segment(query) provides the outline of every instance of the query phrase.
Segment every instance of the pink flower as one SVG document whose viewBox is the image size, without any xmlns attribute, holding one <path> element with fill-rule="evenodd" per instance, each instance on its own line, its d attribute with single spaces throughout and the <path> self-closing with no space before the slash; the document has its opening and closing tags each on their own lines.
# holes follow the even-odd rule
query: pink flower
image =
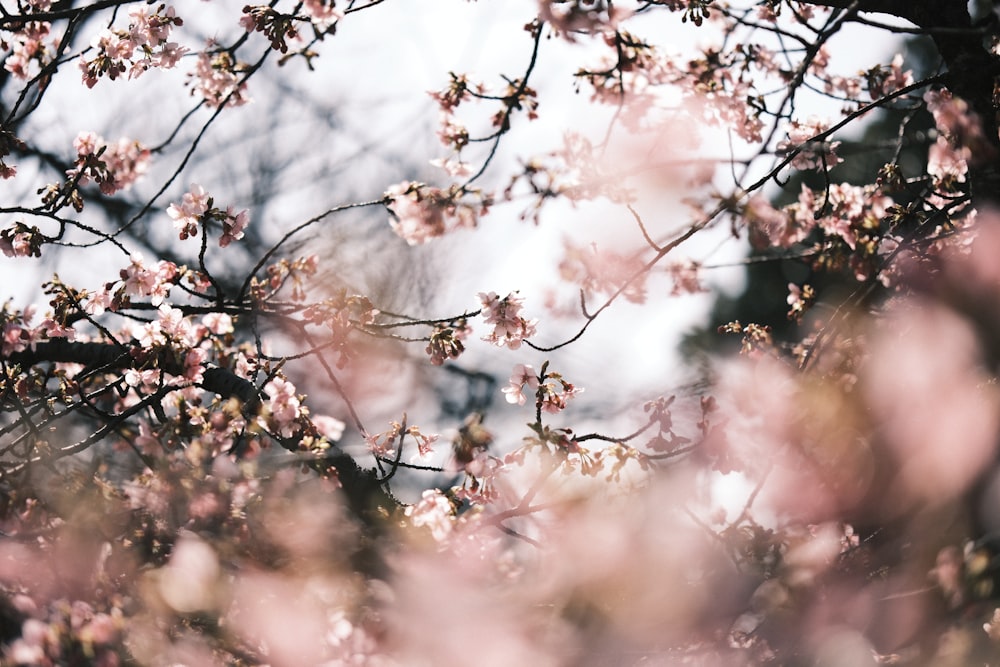
<svg viewBox="0 0 1000 667">
<path fill-rule="evenodd" d="M 227 247 L 232 241 L 244 238 L 244 231 L 248 224 L 248 211 L 244 210 L 233 216 L 233 207 L 229 206 L 226 211 L 222 220 L 223 229 L 223 233 L 219 240 L 220 247 Z"/>
<path fill-rule="evenodd" d="M 526 403 L 526 398 L 523 393 L 523 389 L 526 384 L 533 391 L 537 389 L 538 385 L 538 379 L 532 366 L 523 364 L 519 364 L 514 367 L 514 371 L 510 377 L 508 386 L 503 388 L 502 390 L 508 403 L 522 405 Z"/>
<path fill-rule="evenodd" d="M 193 73 L 189 74 L 193 94 L 197 93 L 201 95 L 209 107 L 217 107 L 224 103 L 228 106 L 241 106 L 249 101 L 246 91 L 246 84 L 241 81 L 238 73 L 240 66 L 225 52 L 214 54 L 203 52 L 199 54 Z"/>
<path fill-rule="evenodd" d="M 211 203 L 211 199 L 202 187 L 192 182 L 189 192 L 184 194 L 180 205 L 172 204 L 167 208 L 167 215 L 174 220 L 174 226 L 179 232 L 179 239 L 184 240 L 197 235 L 201 218 L 208 210 Z"/>
<path fill-rule="evenodd" d="M 475 227 L 479 215 L 485 212 L 490 199 L 478 192 L 468 192 L 456 185 L 447 190 L 412 182 L 402 182 L 386 190 L 387 206 L 393 214 L 390 223 L 394 231 L 411 245 L 420 245 L 433 238 L 441 236 L 454 229 Z M 483 202 L 480 210 L 471 204 L 461 200 L 464 195 L 478 195 Z"/>
<path fill-rule="evenodd" d="M 550 374 L 546 376 L 546 381 L 540 385 L 536 399 L 540 404 L 541 409 L 545 412 L 555 414 L 565 409 L 568 401 L 576 395 L 583 392 L 583 388 L 574 385 L 563 380 L 559 374 Z"/>
<path fill-rule="evenodd" d="M 4 68 L 16 78 L 25 80 L 32 76 L 31 62 L 36 62 L 40 68 L 48 65 L 52 60 L 58 46 L 58 41 L 53 41 L 51 49 L 44 43 L 44 39 L 49 35 L 51 25 L 47 22 L 32 21 L 24 24 L 18 31 L 11 34 L 5 34 L 5 46 L 9 47 L 10 51 L 4 62 Z"/>
<path fill-rule="evenodd" d="M 454 511 L 449 500 L 436 489 L 428 489 L 423 492 L 421 499 L 417 503 L 406 508 L 405 515 L 410 518 L 412 525 L 419 527 L 427 527 L 436 541 L 443 542 L 450 534 L 454 526 Z"/>
<path fill-rule="evenodd" d="M 204 374 L 204 364 L 207 359 L 207 355 L 206 351 L 200 348 L 191 348 L 185 353 L 184 368 L 184 378 L 196 384 L 202 382 Z"/>
<path fill-rule="evenodd" d="M 971 156 L 971 150 L 965 146 L 954 147 L 945 137 L 939 135 L 934 143 L 929 148 L 928 155 L 927 174 L 933 177 L 935 188 L 942 190 L 949 190 L 953 184 L 965 182 L 968 169 L 968 161 Z"/>
<path fill-rule="evenodd" d="M 23 331 L 22 327 L 9 322 L 3 325 L 2 352 L 3 356 L 7 357 L 14 353 L 24 351 L 27 347 L 26 342 L 22 335 Z"/>
<path fill-rule="evenodd" d="M 282 378 L 276 377 L 265 385 L 264 390 L 268 397 L 267 407 L 270 415 L 275 424 L 277 430 L 281 436 L 287 438 L 292 436 L 297 429 L 296 421 L 303 413 L 294 385 Z"/>
<path fill-rule="evenodd" d="M 386 192 L 391 201 L 389 205 L 394 217 L 391 223 L 393 230 L 410 245 L 420 245 L 432 238 L 445 235 L 444 210 L 433 199 L 421 196 L 421 185 L 410 182 L 403 182 L 389 188 Z"/>
<path fill-rule="evenodd" d="M 804 122 L 792 121 L 788 130 L 787 138 L 777 144 L 776 151 L 778 155 L 786 155 L 798 150 L 790 163 L 793 168 L 802 170 L 811 169 L 823 171 L 832 167 L 844 161 L 835 153 L 841 142 L 823 140 L 813 141 L 815 137 L 826 131 L 830 124 L 813 116 Z"/>
<path fill-rule="evenodd" d="M 310 18 L 313 24 L 321 31 L 325 30 L 333 24 L 343 18 L 343 13 L 335 8 L 336 0 L 304 0 L 303 5 L 303 9 Z"/>
<path fill-rule="evenodd" d="M 876 67 L 868 72 L 868 79 L 869 93 L 874 101 L 875 100 L 914 83 L 911 70 L 902 71 L 903 58 L 902 54 L 896 54 L 887 70 L 881 67 Z"/>
<path fill-rule="evenodd" d="M 527 320 L 521 316 L 523 299 L 514 292 L 500 300 L 495 292 L 478 294 L 482 305 L 482 315 L 486 322 L 494 326 L 493 331 L 482 339 L 494 344 L 499 347 L 507 346 L 511 349 L 518 349 L 524 340 L 535 334 L 536 330 L 537 319 Z"/>
<path fill-rule="evenodd" d="M 317 415 L 311 418 L 312 422 L 323 437 L 332 442 L 338 441 L 342 438 L 346 425 L 343 421 L 326 415 Z"/>
<path fill-rule="evenodd" d="M 5 229 L 0 235 L 0 249 L 6 257 L 30 257 L 36 254 L 35 250 L 32 243 L 33 239 L 32 234 L 26 231 L 18 231 L 16 227 Z"/>
<path fill-rule="evenodd" d="M 441 437 L 437 434 L 425 434 L 421 432 L 419 427 L 415 426 L 411 426 L 406 429 L 406 434 L 410 436 L 416 443 L 418 448 L 418 452 L 415 458 L 426 458 L 433 454 L 432 444 Z"/>
<path fill-rule="evenodd" d="M 123 138 L 112 144 L 93 132 L 81 132 L 72 143 L 78 154 L 74 168 L 67 171 L 68 178 L 77 180 L 80 185 L 85 185 L 92 180 L 96 182 L 104 194 L 111 195 L 128 188 L 147 171 L 151 153 L 147 148 L 138 142 Z"/>
<path fill-rule="evenodd" d="M 210 313 L 202 316 L 202 324 L 212 333 L 218 335 L 222 335 L 234 332 L 232 319 L 228 314 L 222 313 Z"/>
</svg>

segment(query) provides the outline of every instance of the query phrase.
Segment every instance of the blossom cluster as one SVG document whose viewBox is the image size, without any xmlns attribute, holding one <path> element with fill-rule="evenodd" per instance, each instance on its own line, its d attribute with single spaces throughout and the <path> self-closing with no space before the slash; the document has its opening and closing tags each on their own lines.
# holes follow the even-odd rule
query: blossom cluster
<svg viewBox="0 0 1000 667">
<path fill-rule="evenodd" d="M 405 513 L 414 527 L 426 527 L 436 541 L 442 542 L 451 534 L 455 522 L 454 509 L 449 499 L 435 489 L 429 489 L 424 491 L 420 500 L 416 503 L 407 507 Z"/>
<path fill-rule="evenodd" d="M 539 0 L 539 19 L 553 26 L 565 40 L 573 42 L 578 34 L 590 34 L 610 29 L 627 16 L 627 12 L 603 0 Z"/>
<path fill-rule="evenodd" d="M 53 39 L 48 45 L 45 41 L 51 31 L 51 23 L 43 21 L 31 21 L 24 24 L 22 28 L 10 36 L 0 39 L 0 48 L 10 49 L 4 61 L 4 69 L 16 78 L 22 80 L 28 80 L 33 73 L 32 63 L 36 63 L 39 69 L 47 67 L 51 62 L 59 48 L 59 39 Z"/>
<path fill-rule="evenodd" d="M 338 355 L 338 366 L 343 367 L 351 357 L 352 352 L 349 343 L 349 335 L 356 330 L 364 330 L 375 322 L 379 312 L 367 297 L 348 293 L 346 290 L 341 290 L 336 295 L 308 306 L 302 312 L 302 318 L 304 322 L 324 327 L 328 330 L 330 337 L 326 344 L 334 352 Z"/>
<path fill-rule="evenodd" d="M 481 313 L 486 323 L 494 326 L 493 330 L 483 339 L 499 347 L 507 347 L 511 349 L 518 349 L 524 341 L 534 335 L 536 330 L 537 319 L 528 320 L 522 316 L 523 304 L 523 298 L 514 292 L 501 299 L 495 292 L 479 293 L 481 305 Z"/>
<path fill-rule="evenodd" d="M 168 216 L 172 219 L 180 240 L 185 240 L 198 234 L 199 227 L 211 222 L 221 224 L 222 232 L 218 242 L 221 247 L 226 247 L 234 241 L 242 239 L 250 218 L 247 209 L 237 212 L 233 206 L 228 206 L 225 211 L 214 207 L 214 200 L 200 185 L 192 183 L 188 191 L 183 196 L 180 204 L 171 204 L 166 211 Z"/>
<path fill-rule="evenodd" d="M 565 253 L 559 265 L 560 276 L 565 280 L 579 286 L 587 296 L 597 294 L 610 295 L 623 288 L 622 297 L 633 303 L 644 303 L 647 295 L 646 280 L 647 275 L 643 269 L 643 259 L 636 253 L 626 255 L 593 244 L 588 247 L 578 247 L 571 240 L 564 241 Z"/>
<path fill-rule="evenodd" d="M 83 80 L 89 89 L 94 87 L 102 76 L 106 76 L 112 81 L 127 72 L 130 79 L 138 77 L 151 68 L 172 69 L 188 49 L 168 40 L 173 27 L 183 25 L 183 20 L 175 14 L 174 8 L 162 4 L 151 13 L 148 6 L 134 7 L 129 12 L 130 22 L 126 29 L 104 29 L 93 40 L 92 45 L 97 54 L 89 60 L 81 57 L 78 64 L 82 72 Z"/>
<path fill-rule="evenodd" d="M 21 311 L 11 311 L 5 303 L 0 313 L 0 319 L 3 323 L 0 354 L 6 356 L 29 349 L 34 350 L 39 342 L 49 339 L 61 338 L 73 341 L 76 337 L 76 331 L 57 322 L 53 317 L 47 316 L 37 325 L 32 324 L 36 310 L 34 306 L 30 306 Z"/>
<path fill-rule="evenodd" d="M 475 227 L 479 217 L 487 212 L 490 204 L 490 198 L 476 191 L 470 191 L 457 185 L 445 190 L 420 183 L 405 181 L 389 188 L 385 194 L 386 204 L 392 214 L 390 222 L 393 230 L 410 245 L 419 245 L 457 229 L 470 229 Z M 461 200 L 466 195 L 472 195 L 479 200 L 473 203 Z"/>
<path fill-rule="evenodd" d="M 307 414 L 293 384 L 284 378 L 276 377 L 265 385 L 264 390 L 268 397 L 267 406 L 267 418 L 272 422 L 271 427 L 274 432 L 279 434 L 284 438 L 291 438 L 299 428 L 296 420 Z"/>
<path fill-rule="evenodd" d="M 548 371 L 548 365 L 543 366 L 541 374 L 537 374 L 531 365 L 517 364 L 509 380 L 508 386 L 502 389 L 508 403 L 520 405 L 524 405 L 527 400 L 523 390 L 527 387 L 529 393 L 534 395 L 536 409 L 548 413 L 558 413 L 565 409 L 568 401 L 575 396 L 583 392 L 583 388 L 577 386 L 564 380 L 561 374 Z"/>
<path fill-rule="evenodd" d="M 806 239 L 813 230 L 818 228 L 828 237 L 840 238 L 851 250 L 857 249 L 860 240 L 870 238 L 880 227 L 881 221 L 894 201 L 871 186 L 862 187 L 843 183 L 831 185 L 825 191 L 817 192 L 803 185 L 797 202 L 782 209 L 775 209 L 761 196 L 751 197 L 746 204 L 744 213 L 750 225 L 751 240 L 755 245 L 787 248 Z"/>
<path fill-rule="evenodd" d="M 6 257 L 41 257 L 41 245 L 46 240 L 37 227 L 30 227 L 22 222 L 16 222 L 11 226 L 0 231 L 0 249 Z"/>
<path fill-rule="evenodd" d="M 805 121 L 792 121 L 787 131 L 787 138 L 778 143 L 776 150 L 777 155 L 782 156 L 791 155 L 791 165 L 794 169 L 803 170 L 814 169 L 822 171 L 829 169 L 844 161 L 835 153 L 841 142 L 837 141 L 816 140 L 816 137 L 826 132 L 830 124 L 814 116 Z"/>
<path fill-rule="evenodd" d="M 242 106 L 250 101 L 245 80 L 240 77 L 246 66 L 237 61 L 226 51 L 212 52 L 213 44 L 209 43 L 207 50 L 199 53 L 195 63 L 194 71 L 189 74 L 192 95 L 199 94 L 210 108 L 216 108 L 224 104 L 231 107 Z"/>
<path fill-rule="evenodd" d="M 89 294 L 84 301 L 85 311 L 92 316 L 99 316 L 107 310 L 115 311 L 128 302 L 130 296 L 148 296 L 152 305 L 159 307 L 170 293 L 170 287 L 180 278 L 180 271 L 174 263 L 162 259 L 151 267 L 147 266 L 141 253 L 132 253 L 129 265 L 120 271 L 120 280 L 107 283 L 99 290 Z"/>
<path fill-rule="evenodd" d="M 981 154 L 986 150 L 986 142 L 979 119 L 970 111 L 967 103 L 963 100 L 956 98 L 946 89 L 928 91 L 923 97 L 928 109 L 932 114 L 939 134 L 929 148 L 927 172 L 932 178 L 935 189 L 941 192 L 951 192 L 956 185 L 965 182 L 970 160 L 974 153 Z"/>
<path fill-rule="evenodd" d="M 67 172 L 68 180 L 82 186 L 87 184 L 92 180 L 97 183 L 102 193 L 106 195 L 112 195 L 129 187 L 147 171 L 150 159 L 150 151 L 139 142 L 124 138 L 112 143 L 93 132 L 81 132 L 74 141 L 73 145 L 77 153 L 75 167 Z"/>
<path fill-rule="evenodd" d="M 386 458 L 400 458 L 406 437 L 410 437 L 417 446 L 417 453 L 411 458 L 416 459 L 429 457 L 433 452 L 433 444 L 441 437 L 437 434 L 423 433 L 418 425 L 406 425 L 406 417 L 405 413 L 401 422 L 394 421 L 390 422 L 390 428 L 384 432 L 365 435 L 365 442 L 373 455 Z"/>
</svg>

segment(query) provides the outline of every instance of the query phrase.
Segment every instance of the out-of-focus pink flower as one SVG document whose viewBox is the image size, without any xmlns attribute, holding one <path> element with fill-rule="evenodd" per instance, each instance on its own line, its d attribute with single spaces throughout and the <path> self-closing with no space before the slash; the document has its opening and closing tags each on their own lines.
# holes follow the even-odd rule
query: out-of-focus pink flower
<svg viewBox="0 0 1000 667">
<path fill-rule="evenodd" d="M 980 353 L 974 332 L 966 321 L 942 305 L 921 299 L 914 299 L 895 308 L 873 342 L 870 359 L 861 376 L 872 415 L 896 460 L 896 473 L 890 496 L 898 512 L 917 503 L 943 503 L 963 492 L 995 457 L 1000 426 L 1000 394 L 980 369 Z M 956 451 L 957 442 L 962 444 L 960 456 Z M 942 350 L 942 341 L 947 341 L 946 354 Z"/>
<path fill-rule="evenodd" d="M 326 415 L 316 415 L 311 417 L 311 420 L 321 434 L 330 441 L 335 442 L 340 440 L 344 432 L 346 425 L 343 421 Z"/>
<path fill-rule="evenodd" d="M 802 170 L 813 169 L 824 171 L 844 161 L 835 153 L 840 144 L 840 141 L 829 141 L 825 139 L 815 140 L 813 139 L 827 130 L 829 123 L 815 117 L 811 117 L 805 121 L 792 121 L 787 131 L 787 138 L 778 143 L 775 151 L 780 155 L 787 155 L 796 152 L 790 164 L 793 168 Z"/>
<path fill-rule="evenodd" d="M 167 565 L 156 572 L 158 585 L 157 590 L 164 602 L 179 613 L 202 612 L 212 610 L 219 601 L 218 594 L 219 578 L 221 571 L 219 562 L 214 550 L 206 542 L 192 534 L 183 534 L 174 545 Z"/>
</svg>

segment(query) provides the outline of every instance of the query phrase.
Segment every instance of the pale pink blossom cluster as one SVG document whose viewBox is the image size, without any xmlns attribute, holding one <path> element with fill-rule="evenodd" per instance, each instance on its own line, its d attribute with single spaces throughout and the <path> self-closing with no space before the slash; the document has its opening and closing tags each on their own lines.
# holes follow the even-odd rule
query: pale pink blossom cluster
<svg viewBox="0 0 1000 667">
<path fill-rule="evenodd" d="M 298 419 L 306 414 L 305 410 L 301 403 L 295 387 L 292 383 L 281 377 L 275 377 L 264 386 L 264 391 L 268 398 L 266 405 L 269 424 L 272 429 L 284 438 L 289 438 L 299 430 Z"/>
<path fill-rule="evenodd" d="M 130 296 L 149 296 L 152 305 L 159 307 L 169 294 L 171 286 L 181 273 L 173 262 L 162 260 L 152 267 L 147 267 L 141 253 L 133 253 L 130 257 L 130 264 L 120 271 L 120 280 L 105 284 L 101 289 L 89 294 L 84 302 L 85 311 L 90 315 L 99 316 L 107 310 L 116 310 Z"/>
<path fill-rule="evenodd" d="M 68 178 L 84 186 L 92 180 L 97 183 L 102 193 L 109 195 L 128 188 L 147 171 L 150 160 L 150 151 L 139 142 L 123 138 L 111 143 L 95 133 L 90 131 L 80 133 L 72 143 L 77 153 L 74 168 L 67 171 Z"/>
<path fill-rule="evenodd" d="M 523 300 L 516 291 L 501 299 L 495 292 L 479 293 L 479 297 L 481 304 L 481 313 L 486 323 L 494 326 L 492 330 L 483 340 L 490 342 L 499 347 L 507 347 L 511 349 L 518 349 L 524 340 L 533 336 L 536 332 L 537 319 L 528 320 L 522 316 Z"/>
<path fill-rule="evenodd" d="M 622 296 L 632 303 L 644 303 L 647 295 L 646 284 L 646 273 L 643 269 L 643 261 L 640 255 L 634 253 L 627 255 L 599 246 L 595 243 L 585 247 L 578 246 L 566 239 L 564 256 L 559 265 L 559 271 L 562 279 L 579 286 L 588 296 L 598 294 L 610 295 L 622 290 Z"/>
<path fill-rule="evenodd" d="M 636 192 L 624 184 L 620 175 L 610 171 L 616 165 L 609 165 L 602 152 L 588 138 L 576 132 L 568 132 L 563 135 L 563 146 L 552 153 L 558 164 L 546 171 L 552 178 L 550 189 L 572 201 L 580 201 L 593 200 L 604 197 L 615 203 L 624 203 L 634 201 Z"/>
<path fill-rule="evenodd" d="M 325 327 L 331 334 L 324 344 L 339 356 L 337 364 L 343 368 L 354 354 L 354 346 L 350 345 L 350 334 L 356 330 L 363 330 L 374 323 L 379 312 L 367 297 L 348 293 L 344 290 L 336 296 L 308 306 L 302 311 L 303 322 Z M 293 281 L 301 281 L 300 276 L 293 276 Z M 301 289 L 297 287 L 293 290 L 293 298 L 295 291 Z"/>
<path fill-rule="evenodd" d="M 222 225 L 222 233 L 219 240 L 220 247 L 226 247 L 234 241 L 241 240 L 244 236 L 244 231 L 249 223 L 249 214 L 246 209 L 236 212 L 234 207 L 230 204 L 219 218 Z"/>
<path fill-rule="evenodd" d="M 790 309 L 787 315 L 789 319 L 800 321 L 803 315 L 811 306 L 815 299 L 815 294 L 813 289 L 810 285 L 806 284 L 801 287 L 794 283 L 788 283 L 788 289 L 789 293 L 786 299 Z"/>
<path fill-rule="evenodd" d="M 174 8 L 162 5 L 152 14 L 146 5 L 129 10 L 130 23 L 126 29 L 104 29 L 93 40 L 91 45 L 98 53 L 90 60 L 81 57 L 79 63 L 84 83 L 91 89 L 103 75 L 113 81 L 127 71 L 130 78 L 137 78 L 151 68 L 172 69 L 188 50 L 175 42 L 168 41 L 172 28 L 183 24 L 182 19 L 176 16 Z"/>
<path fill-rule="evenodd" d="M 601 0 L 539 0 L 538 18 L 552 26 L 567 41 L 574 42 L 577 34 L 593 34 L 614 28 L 631 13 Z"/>
<path fill-rule="evenodd" d="M 343 421 L 328 415 L 315 415 L 310 418 L 318 433 L 327 440 L 331 442 L 339 441 L 342 437 L 347 426 Z"/>
<path fill-rule="evenodd" d="M 741 81 L 734 83 L 731 91 L 722 90 L 702 93 L 705 106 L 705 118 L 716 125 L 730 128 L 744 141 L 752 144 L 761 142 L 764 124 L 760 117 L 760 110 L 750 106 L 749 101 L 755 98 L 756 92 L 751 84 Z"/>
<path fill-rule="evenodd" d="M 0 232 L 0 249 L 6 257 L 25 257 L 40 256 L 40 246 L 43 239 L 37 227 L 29 227 L 23 223 L 16 223 Z"/>
<path fill-rule="evenodd" d="M 536 393 L 539 383 L 538 378 L 532 366 L 523 364 L 519 364 L 514 367 L 513 372 L 509 379 L 508 385 L 502 389 L 502 394 L 504 392 L 506 401 L 511 404 L 524 405 L 527 400 L 523 392 L 526 385 L 532 394 Z"/>
<path fill-rule="evenodd" d="M 574 385 L 564 380 L 560 373 L 548 372 L 547 365 L 543 366 L 542 376 L 538 376 L 531 365 L 517 364 L 514 368 L 508 384 L 502 390 L 508 403 L 520 405 L 524 405 L 527 399 L 524 393 L 525 386 L 533 393 L 536 408 L 548 413 L 557 413 L 565 409 L 568 401 L 575 396 L 583 392 L 583 388 Z"/>
<path fill-rule="evenodd" d="M 792 121 L 787 131 L 787 137 L 776 145 L 776 153 L 781 157 L 792 155 L 791 167 L 801 170 L 814 169 L 823 171 L 831 168 L 844 161 L 835 153 L 841 142 L 816 138 L 828 129 L 829 123 L 814 116 L 803 122 L 797 121 Z"/>
<path fill-rule="evenodd" d="M 24 335 L 26 332 L 24 328 L 13 322 L 7 322 L 3 324 L 2 339 L 2 348 L 0 352 L 5 356 L 24 351 L 28 345 Z"/>
<path fill-rule="evenodd" d="M 812 220 L 829 236 L 839 237 L 854 251 L 861 230 L 877 229 L 889 206 L 893 204 L 892 198 L 880 193 L 872 186 L 856 186 L 844 183 L 829 186 L 827 193 L 816 192 L 804 186 L 800 195 L 796 215 L 801 225 L 808 225 L 808 220 Z"/>
<path fill-rule="evenodd" d="M 413 459 L 423 459 L 433 454 L 433 444 L 441 437 L 437 434 L 426 434 L 421 431 L 420 427 L 415 425 L 405 426 L 405 414 L 402 422 L 392 421 L 388 430 L 375 434 L 367 434 L 364 438 L 369 449 L 374 455 L 387 458 L 399 456 L 398 447 L 402 447 L 406 436 L 410 437 L 417 446 L 418 450 Z"/>
<path fill-rule="evenodd" d="M 167 210 L 167 214 L 174 222 L 175 229 L 179 232 L 179 239 L 184 240 L 197 235 L 202 216 L 207 212 L 212 203 L 212 199 L 204 189 L 199 185 L 192 183 L 188 191 L 183 195 L 181 204 L 171 204 Z"/>
<path fill-rule="evenodd" d="M 469 163 L 463 161 L 460 155 L 455 155 L 447 158 L 436 158 L 429 161 L 432 166 L 442 169 L 449 177 L 456 179 L 466 178 L 472 174 L 472 169 Z"/>
<path fill-rule="evenodd" d="M 822 44 L 809 64 L 808 71 L 815 76 L 823 81 L 824 92 L 830 95 L 838 94 L 848 100 L 860 100 L 863 90 L 861 78 L 857 76 L 846 76 L 829 73 L 827 69 L 829 65 L 830 55 L 826 44 Z"/>
<path fill-rule="evenodd" d="M 212 53 L 207 50 L 198 54 L 193 73 L 189 73 L 192 95 L 198 93 L 209 107 L 214 108 L 224 104 L 231 107 L 242 106 L 250 101 L 245 81 L 240 81 L 240 74 L 245 67 L 236 61 L 226 52 Z M 211 42 L 209 48 L 213 47 Z"/>
<path fill-rule="evenodd" d="M 693 261 L 678 261 L 667 264 L 666 271 L 672 281 L 670 296 L 705 293 L 709 291 L 703 284 L 701 278 L 701 265 Z"/>
<path fill-rule="evenodd" d="M 913 84 L 912 70 L 902 70 L 903 58 L 902 54 L 896 54 L 890 64 L 888 69 L 877 66 L 868 71 L 867 76 L 869 93 L 872 99 L 876 100 Z"/>
<path fill-rule="evenodd" d="M 335 23 L 343 18 L 344 13 L 336 8 L 336 0 L 304 0 L 302 8 L 305 13 L 309 16 L 312 23 L 321 31 L 327 30 Z"/>
<path fill-rule="evenodd" d="M 236 240 L 242 239 L 249 220 L 248 210 L 236 212 L 233 206 L 228 206 L 225 211 L 213 207 L 213 199 L 200 185 L 192 183 L 188 191 L 183 196 L 180 204 L 171 204 L 167 210 L 167 214 L 174 222 L 175 229 L 178 231 L 180 240 L 185 240 L 198 234 L 199 225 L 203 222 L 213 221 L 222 224 L 222 233 L 219 240 L 220 247 L 226 247 Z"/>
<path fill-rule="evenodd" d="M 449 109 L 442 111 L 438 130 L 437 134 L 439 139 L 445 146 L 456 150 L 460 150 L 468 144 L 470 136 L 468 130 L 465 125 L 458 120 Z M 437 95 L 431 92 L 432 96 Z"/>
<path fill-rule="evenodd" d="M 928 90 L 924 97 L 927 107 L 934 117 L 935 124 L 940 134 L 929 148 L 928 155 L 928 174 L 932 177 L 935 188 L 943 191 L 951 191 L 954 185 L 965 181 L 969 163 L 975 151 L 983 149 L 986 142 L 979 120 L 964 100 L 954 98 L 947 89 Z"/>
<path fill-rule="evenodd" d="M 593 88 L 592 101 L 606 104 L 623 105 L 622 121 L 628 129 L 637 129 L 640 122 L 654 106 L 657 99 L 654 91 L 657 86 L 671 82 L 676 73 L 670 62 L 655 45 L 639 39 L 624 30 L 608 30 L 602 36 L 609 50 L 599 63 L 578 72 L 576 76 L 587 81 Z"/>
<path fill-rule="evenodd" d="M 22 614 L 26 616 L 20 628 L 21 636 L 4 648 L 4 662 L 14 665 L 48 665 L 63 664 L 72 660 L 68 651 L 63 651 L 59 637 L 71 634 L 86 639 L 92 664 L 104 666 L 119 664 L 119 657 L 113 646 L 121 637 L 123 629 L 122 613 L 112 614 L 98 611 L 90 604 L 81 600 L 60 599 L 50 606 L 48 615 L 28 595 L 16 595 L 11 608 L 14 614 Z"/>
<path fill-rule="evenodd" d="M 35 350 L 38 343 L 51 338 L 65 338 L 73 341 L 76 337 L 76 331 L 70 327 L 66 327 L 54 320 L 50 312 L 40 324 L 35 327 L 32 323 L 36 310 L 35 306 L 28 306 L 22 311 L 8 311 L 6 303 L 0 311 L 0 317 L 3 321 L 2 334 L 2 348 L 0 354 L 5 356 L 28 349 Z"/>
<path fill-rule="evenodd" d="M 50 35 L 51 26 L 49 22 L 33 21 L 25 23 L 21 29 L 10 36 L 0 39 L 0 48 L 9 49 L 9 53 L 4 60 L 4 69 L 18 79 L 26 80 L 33 75 L 34 71 L 31 66 L 33 62 L 37 64 L 39 69 L 46 67 L 52 60 L 59 47 L 59 39 L 54 39 L 48 46 L 44 41 Z"/>
<path fill-rule="evenodd" d="M 196 328 L 180 309 L 174 308 L 165 303 L 160 305 L 157 310 L 157 318 L 132 330 L 133 335 L 137 338 L 141 346 L 147 348 L 175 343 L 186 348 L 190 348 L 199 342 Z"/>
<path fill-rule="evenodd" d="M 932 113 L 937 129 L 951 141 L 958 145 L 969 146 L 975 146 L 984 140 L 979 120 L 964 100 L 954 97 L 951 92 L 946 89 L 931 89 L 924 94 L 924 100 L 927 105 L 927 109 Z"/>
<path fill-rule="evenodd" d="M 935 189 L 946 191 L 952 190 L 952 185 L 965 182 L 968 171 L 968 162 L 972 156 L 970 147 L 964 146 L 954 146 L 944 135 L 939 135 L 928 150 L 927 172 L 932 178 Z"/>
<path fill-rule="evenodd" d="M 744 214 L 750 226 L 751 241 L 758 247 L 788 247 L 804 240 L 817 226 L 828 236 L 841 238 L 851 250 L 855 250 L 860 231 L 877 229 L 881 219 L 893 203 L 892 199 L 871 186 L 855 186 L 845 183 L 830 185 L 826 191 L 815 192 L 803 184 L 798 202 L 782 209 L 775 209 L 762 195 L 756 195 L 746 202 Z"/>
<path fill-rule="evenodd" d="M 452 532 L 455 521 L 454 510 L 448 498 L 436 489 L 428 489 L 423 492 L 420 500 L 415 504 L 406 507 L 404 514 L 409 518 L 412 525 L 419 528 L 426 527 L 430 532 L 434 540 L 438 542 L 444 542 Z"/>
<path fill-rule="evenodd" d="M 464 194 L 471 194 L 456 186 L 446 190 L 414 182 L 406 181 L 390 187 L 385 193 L 386 203 L 392 214 L 390 221 L 393 230 L 410 245 L 419 245 L 456 229 L 475 227 L 479 216 L 487 212 L 489 200 L 480 195 L 481 203 L 478 207 L 460 199 Z"/>
</svg>

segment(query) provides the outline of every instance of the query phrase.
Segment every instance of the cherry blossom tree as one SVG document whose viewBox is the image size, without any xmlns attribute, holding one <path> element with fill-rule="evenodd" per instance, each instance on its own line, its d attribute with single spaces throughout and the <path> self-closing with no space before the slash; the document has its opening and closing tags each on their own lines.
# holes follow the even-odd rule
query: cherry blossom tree
<svg viewBox="0 0 1000 667">
<path fill-rule="evenodd" d="M 422 10 L 394 0 L 280 0 L 267 4 L 0 1 L 0 243 L 11 282 L 33 265 L 56 266 L 32 302 L 5 301 L 0 322 L 0 639 L 3 664 L 545 665 L 674 664 L 1000 664 L 1000 466 L 998 205 L 1000 16 L 989 4 L 917 0 L 531 0 L 503 5 L 523 28 L 504 35 L 503 72 L 444 71 L 426 98 L 437 125 L 406 123 L 386 136 L 428 166 L 354 170 L 357 180 L 297 196 L 278 179 L 249 205 L 215 165 L 282 162 L 226 139 L 235 126 L 266 136 L 269 117 L 296 102 L 289 80 L 319 89 L 342 40 Z M 640 340 L 636 322 L 679 311 L 718 290 L 725 271 L 758 264 L 787 268 L 792 279 L 744 297 L 776 307 L 782 321 L 713 321 L 706 336 L 737 341 L 740 350 L 677 369 Z M 566 230 L 563 242 L 520 264 L 521 287 L 480 286 L 453 267 L 497 252 L 499 236 L 534 238 L 552 226 Z M 296 160 L 265 167 L 307 181 L 326 148 L 310 130 L 293 145 Z M 620 353 L 659 378 L 650 392 L 621 367 L 588 376 L 585 371 Z M 149 95 L 137 123 L 121 121 L 114 100 Z M 392 50 L 400 35 L 364 34 L 373 49 Z M 493 3 L 453 1 L 455 12 L 483 12 Z M 381 86 L 380 75 L 352 72 L 352 84 Z M 391 279 L 414 256 L 425 272 Z M 600 353 L 577 359 L 595 339 Z"/>
</svg>

